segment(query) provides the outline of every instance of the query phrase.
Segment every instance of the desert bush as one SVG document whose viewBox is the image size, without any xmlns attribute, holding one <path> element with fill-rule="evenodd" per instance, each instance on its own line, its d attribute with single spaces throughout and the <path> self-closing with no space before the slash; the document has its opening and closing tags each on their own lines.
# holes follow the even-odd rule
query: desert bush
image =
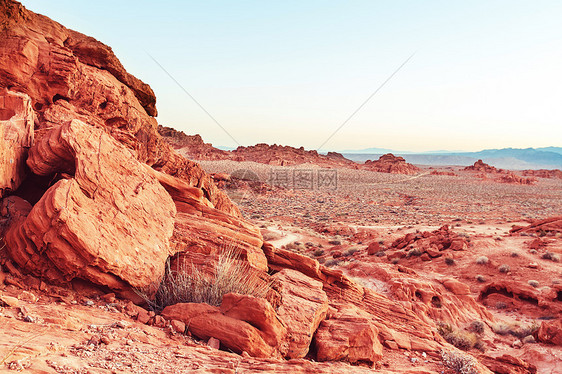
<svg viewBox="0 0 562 374">
<path fill-rule="evenodd" d="M 510 270 L 510 266 L 506 264 L 501 264 L 503 265 L 499 266 L 498 270 L 502 273 L 508 273 Z"/>
<path fill-rule="evenodd" d="M 536 254 L 539 252 L 537 250 L 533 249 L 532 249 L 528 252 L 532 254 Z"/>
<path fill-rule="evenodd" d="M 387 254 L 382 250 L 381 250 L 375 253 L 376 258 L 377 257 L 383 257 Z"/>
<path fill-rule="evenodd" d="M 515 251 L 511 252 L 511 257 L 519 257 L 519 253 Z"/>
<path fill-rule="evenodd" d="M 477 275 L 476 278 L 477 281 L 481 283 L 486 282 L 486 277 L 482 275 Z"/>
<path fill-rule="evenodd" d="M 455 265 L 455 261 L 454 259 L 450 257 L 446 257 L 445 259 L 445 263 L 450 266 Z"/>
<path fill-rule="evenodd" d="M 551 260 L 552 261 L 556 262 L 560 262 L 560 256 L 557 254 L 547 251 L 540 257 L 543 259 Z"/>
<path fill-rule="evenodd" d="M 477 362 L 475 358 L 466 354 L 460 352 L 456 352 L 441 350 L 441 359 L 444 365 L 458 374 L 479 374 L 477 367 Z"/>
<path fill-rule="evenodd" d="M 495 304 L 496 309 L 503 310 L 501 309 L 505 309 L 507 308 L 507 304 L 505 302 L 499 301 Z"/>
<path fill-rule="evenodd" d="M 539 286 L 539 282 L 535 280 L 528 280 L 528 282 L 527 282 L 530 286 L 535 287 L 535 288 Z"/>
<path fill-rule="evenodd" d="M 219 306 L 224 295 L 230 293 L 235 293 L 249 295 L 257 297 L 265 297 L 271 285 L 255 274 L 247 261 L 241 260 L 238 251 L 232 247 L 227 247 L 219 255 L 215 266 L 210 273 L 204 271 L 190 263 L 184 262 L 175 269 L 171 269 L 169 259 L 166 264 L 165 275 L 159 284 L 154 298 L 150 299 L 142 290 L 136 292 L 146 300 L 152 309 L 159 311 L 170 305 L 181 303 L 205 303 L 210 305 Z"/>
<path fill-rule="evenodd" d="M 448 324 L 440 322 L 442 323 L 438 323 L 438 331 L 441 336 L 449 343 L 462 350 L 467 350 L 473 348 L 478 340 L 477 336 L 473 333 L 466 332 L 461 330 L 455 330 Z"/>
<path fill-rule="evenodd" d="M 398 264 L 400 260 L 398 259 L 400 258 L 395 258 L 391 261 L 393 265 L 394 264 Z"/>
<path fill-rule="evenodd" d="M 330 267 L 339 265 L 342 262 L 338 259 L 329 259 L 323 264 L 327 267 Z"/>
<path fill-rule="evenodd" d="M 484 264 L 488 264 L 489 260 L 488 257 L 484 256 L 481 256 L 476 259 L 476 263 L 479 264 L 483 265 Z"/>
<path fill-rule="evenodd" d="M 532 324 L 524 326 L 517 326 L 510 331 L 511 334 L 516 337 L 520 339 L 522 339 L 528 336 L 533 334 L 539 329 L 539 325 L 537 323 L 533 322 Z"/>
<path fill-rule="evenodd" d="M 529 325 L 523 326 L 517 324 L 513 324 L 499 323 L 492 326 L 492 330 L 499 335 L 511 335 L 516 337 L 522 339 L 534 333 L 538 330 L 539 326 L 536 322 Z"/>
<path fill-rule="evenodd" d="M 484 322 L 477 320 L 473 320 L 475 321 L 472 321 L 469 327 L 469 330 L 473 332 L 478 334 L 482 334 L 484 332 L 485 326 Z"/>
<path fill-rule="evenodd" d="M 322 256 L 324 254 L 324 250 L 319 248 L 317 249 L 313 252 L 313 255 L 316 257 Z"/>
<path fill-rule="evenodd" d="M 349 257 L 351 256 L 360 250 L 357 248 L 350 248 L 344 252 L 342 256 Z"/>
<path fill-rule="evenodd" d="M 276 232 L 270 231 L 266 231 L 262 233 L 262 238 L 263 236 L 264 241 L 272 241 L 280 239 L 283 237 L 282 235 Z"/>
<path fill-rule="evenodd" d="M 421 250 L 417 248 L 412 248 L 414 249 L 410 249 L 407 253 L 407 258 L 409 258 L 415 256 L 420 256 L 422 255 L 422 251 Z"/>
</svg>

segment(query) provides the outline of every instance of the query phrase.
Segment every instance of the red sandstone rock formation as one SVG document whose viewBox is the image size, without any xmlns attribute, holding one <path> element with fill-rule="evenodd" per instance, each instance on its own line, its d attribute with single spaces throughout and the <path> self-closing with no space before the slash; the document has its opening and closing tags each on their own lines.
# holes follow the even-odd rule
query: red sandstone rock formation
<svg viewBox="0 0 562 374">
<path fill-rule="evenodd" d="M 557 216 L 539 220 L 535 220 L 529 225 L 525 227 L 519 226 L 514 226 L 510 231 L 511 234 L 536 233 L 553 233 L 562 232 L 562 216 Z"/>
<path fill-rule="evenodd" d="M 562 170 L 558 169 L 548 170 L 544 169 L 541 169 L 537 170 L 523 170 L 522 172 L 524 177 L 525 176 L 543 178 L 555 178 L 562 179 Z"/>
<path fill-rule="evenodd" d="M 27 155 L 27 149 L 33 144 L 35 115 L 32 109 L 30 98 L 24 94 L 3 90 L 0 94 L 0 198 L 17 189 L 20 185 L 25 176 L 25 162 Z"/>
<path fill-rule="evenodd" d="M 235 351 L 259 357 L 301 358 L 310 355 L 319 359 L 375 364 L 388 352 L 400 349 L 421 352 L 437 358 L 441 349 L 453 349 L 436 331 L 436 319 L 459 326 L 475 319 L 493 322 L 493 317 L 472 298 L 464 284 L 448 278 L 431 281 L 420 279 L 411 268 L 376 266 L 369 270 L 389 282 L 389 293 L 384 294 L 359 284 L 337 270 L 326 268 L 313 259 L 263 243 L 259 230 L 241 218 L 238 210 L 198 165 L 182 158 L 165 143 L 157 132 L 155 99 L 149 87 L 127 73 L 107 46 L 26 10 L 17 2 L 3 1 L 0 5 L 0 86 L 29 96 L 37 123 L 28 158 L 22 148 L 27 142 L 0 143 L 16 149 L 15 155 L 21 164 L 25 158 L 30 171 L 28 175 L 19 167 L 5 173 L 19 180 L 46 177 L 39 186 L 37 199 L 26 200 L 16 183 L 1 181 L 6 187 L 0 209 L 6 248 L 0 252 L 0 261 L 17 277 L 23 278 L 21 272 L 33 275 L 25 278 L 37 281 L 37 289 L 43 288 L 42 279 L 64 284 L 71 280 L 85 280 L 84 289 L 93 283 L 125 294 L 132 287 L 146 288 L 161 279 L 166 258 L 176 263 L 186 261 L 195 266 L 212 268 L 212 262 L 227 243 L 234 246 L 256 275 L 271 281 L 271 291 L 266 299 L 230 294 L 224 295 L 220 308 L 202 304 L 185 303 L 168 306 L 160 317 L 132 305 L 123 308 L 143 322 L 164 325 L 167 317 L 174 331 L 181 332 L 186 328 L 194 335 Z M 347 163 L 339 157 L 329 157 L 301 149 L 260 145 L 236 150 L 233 154 L 246 157 L 278 164 L 328 160 L 327 165 Z M 401 159 L 388 155 L 370 164 L 387 172 L 413 173 L 418 170 Z M 33 115 L 28 104 L 22 112 L 18 104 L 4 102 L 3 118 L 14 113 L 24 119 L 26 130 Z M 443 238 L 425 244 L 456 250 L 465 249 L 466 242 L 443 234 Z M 108 303 L 115 300 L 115 294 L 102 296 Z M 25 140 L 32 140 L 30 130 L 23 132 Z M 296 361 L 297 365 L 313 367 L 305 361 Z M 12 286 L 19 285 L 20 280 L 10 278 Z M 18 300 L 3 298 L 3 303 L 9 304 Z M 491 372 L 480 365 L 479 372 Z"/>
<path fill-rule="evenodd" d="M 231 158 L 231 154 L 227 152 L 214 147 L 209 143 L 204 143 L 200 135 L 187 135 L 181 131 L 178 131 L 170 127 L 158 126 L 158 132 L 167 141 L 181 154 L 189 159 L 198 160 L 222 160 Z"/>
<path fill-rule="evenodd" d="M 296 148 L 290 146 L 270 145 L 262 143 L 246 147 L 241 146 L 230 152 L 221 150 L 214 147 L 208 143 L 204 143 L 200 135 L 187 135 L 184 133 L 168 127 L 159 126 L 158 131 L 179 153 L 191 159 L 198 160 L 221 160 L 250 161 L 278 166 L 290 166 L 304 164 L 312 164 L 325 167 L 343 167 L 357 169 L 359 165 L 340 154 L 335 152 L 330 152 L 326 155 L 323 155 L 314 150 L 306 151 L 304 147 Z"/>
<path fill-rule="evenodd" d="M 526 178 L 518 175 L 511 171 L 506 170 L 502 169 L 498 169 L 485 163 L 481 160 L 478 160 L 471 166 L 466 167 L 462 170 L 479 172 L 478 177 L 483 179 L 487 179 L 487 173 L 495 175 L 495 181 L 502 183 L 509 183 L 516 184 L 531 185 L 537 182 L 537 179 L 533 177 Z"/>
<path fill-rule="evenodd" d="M 485 173 L 495 173 L 502 172 L 502 170 L 489 165 L 485 163 L 480 159 L 473 164 L 473 165 L 465 167 L 463 170 L 470 171 L 475 171 Z"/>
<path fill-rule="evenodd" d="M 157 133 L 155 98 L 150 87 L 126 72 L 109 47 L 91 38 L 66 28 L 48 18 L 28 11 L 17 2 L 5 1 L 0 4 L 0 77 L 1 97 L 2 133 L 0 144 L 3 150 L 0 170 L 2 194 L 14 194 L 1 202 L 7 252 L 0 254 L 3 263 L 14 262 L 23 270 L 53 281 L 64 282 L 79 278 L 126 293 L 131 286 L 144 288 L 161 279 L 166 259 L 178 252 L 188 251 L 212 259 L 227 244 L 235 245 L 252 266 L 262 271 L 266 269 L 266 260 L 261 250 L 262 240 L 258 229 L 241 219 L 239 210 L 200 167 L 177 154 Z M 30 172 L 24 166 L 28 146 L 32 146 L 27 162 Z M 5 157 L 13 162 L 4 164 Z"/>
<path fill-rule="evenodd" d="M 383 155 L 376 161 L 367 160 L 364 165 L 367 169 L 379 172 L 399 174 L 403 174 L 412 175 L 416 174 L 421 171 L 419 168 L 413 165 L 406 162 L 404 158 L 400 157 L 397 157 L 390 153 Z"/>
<path fill-rule="evenodd" d="M 543 321 L 535 334 L 537 340 L 545 343 L 557 345 L 562 345 L 562 320 L 561 318 L 549 321 Z"/>
<path fill-rule="evenodd" d="M 173 201 L 156 178 L 150 178 L 141 163 L 123 146 L 100 129 L 75 120 L 69 123 L 44 132 L 31 149 L 27 163 L 33 173 L 40 175 L 51 175 L 66 173 L 67 177 L 59 180 L 48 189 L 38 203 L 20 213 L 22 218 L 10 221 L 5 237 L 10 258 L 25 270 L 53 281 L 69 281 L 77 277 L 117 290 L 125 289 L 124 281 L 133 287 L 145 288 L 161 278 L 169 251 L 169 240 L 172 233 L 176 211 Z M 15 196 L 4 200 L 2 204 L 7 217 L 13 217 L 15 213 L 10 200 L 19 198 Z"/>
<path fill-rule="evenodd" d="M 408 256 L 422 256 L 422 261 L 424 254 L 428 254 L 426 260 L 443 256 L 445 250 L 451 250 L 455 251 L 466 250 L 468 247 L 468 243 L 465 238 L 460 236 L 448 228 L 448 226 L 444 226 L 439 229 L 432 232 L 410 233 L 402 237 L 395 240 L 392 244 L 391 248 L 388 252 L 387 257 L 390 261 L 395 258 L 404 258 Z"/>
<path fill-rule="evenodd" d="M 527 178 L 519 176 L 514 173 L 510 171 L 506 172 L 505 171 L 505 175 L 500 175 L 496 180 L 502 183 L 511 183 L 518 184 L 529 185 L 533 184 L 537 182 L 537 179 L 535 177 L 531 177 Z"/>
<path fill-rule="evenodd" d="M 436 175 L 453 176 L 458 176 L 457 174 L 451 171 L 443 171 L 433 170 L 429 173 L 432 175 Z"/>
<path fill-rule="evenodd" d="M 357 164 L 344 158 L 343 156 L 339 157 L 321 155 L 316 150 L 305 150 L 304 147 L 296 148 L 290 146 L 270 145 L 262 143 L 252 146 L 245 147 L 241 146 L 232 152 L 233 159 L 239 161 L 253 161 L 278 166 L 289 166 L 303 164 L 307 163 L 327 167 L 341 167 L 358 168 Z"/>
</svg>

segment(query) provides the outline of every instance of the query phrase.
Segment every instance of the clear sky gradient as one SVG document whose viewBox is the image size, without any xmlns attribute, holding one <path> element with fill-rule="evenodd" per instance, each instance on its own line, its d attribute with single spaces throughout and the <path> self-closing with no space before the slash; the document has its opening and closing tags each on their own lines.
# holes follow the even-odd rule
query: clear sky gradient
<svg viewBox="0 0 562 374">
<path fill-rule="evenodd" d="M 225 1 L 130 1 L 22 0 L 28 9 L 48 16 L 68 27 L 92 36 L 111 46 L 128 71 L 150 84 L 156 93 L 159 122 L 191 134 L 201 134 L 206 142 L 226 146 L 238 145 L 197 106 L 149 56 L 153 56 L 242 146 L 265 142 L 317 149 L 377 87 L 413 53 L 413 57 L 362 110 L 322 148 L 336 150 L 376 147 L 415 151 L 443 149 L 472 151 L 486 148 L 562 146 L 562 1 L 399 1 L 360 0 L 356 1 Z"/>
</svg>

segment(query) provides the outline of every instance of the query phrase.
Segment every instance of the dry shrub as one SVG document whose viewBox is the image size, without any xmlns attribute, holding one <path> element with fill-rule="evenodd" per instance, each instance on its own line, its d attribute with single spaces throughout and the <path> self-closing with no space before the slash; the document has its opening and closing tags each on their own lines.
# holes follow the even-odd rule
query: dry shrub
<svg viewBox="0 0 562 374">
<path fill-rule="evenodd" d="M 498 270 L 502 273 L 506 273 L 510 272 L 510 266 L 506 264 L 503 264 L 499 266 Z"/>
<path fill-rule="evenodd" d="M 529 325 L 524 326 L 517 324 L 509 324 L 500 322 L 493 326 L 493 330 L 496 334 L 501 335 L 511 335 L 516 337 L 522 339 L 534 333 L 538 330 L 539 326 L 536 322 Z"/>
<path fill-rule="evenodd" d="M 339 265 L 342 262 L 338 259 L 329 259 L 323 264 L 327 267 L 331 267 Z"/>
<path fill-rule="evenodd" d="M 535 288 L 537 288 L 539 286 L 539 282 L 536 280 L 527 280 L 529 281 L 527 283 L 531 286 Z"/>
<path fill-rule="evenodd" d="M 441 353 L 443 364 L 448 368 L 452 369 L 455 373 L 462 374 L 479 374 L 477 367 L 477 361 L 473 357 L 463 353 L 459 352 L 448 351 L 442 350 Z"/>
<path fill-rule="evenodd" d="M 443 323 L 438 323 L 438 331 L 441 336 L 449 343 L 462 350 L 467 350 L 472 348 L 476 345 L 478 341 L 478 337 L 473 333 L 453 329 L 449 324 Z"/>
<path fill-rule="evenodd" d="M 476 261 L 477 264 L 482 264 L 480 265 L 488 264 L 489 260 L 488 257 L 484 256 L 481 256 L 477 258 Z"/>
<path fill-rule="evenodd" d="M 138 292 L 148 303 L 152 309 L 159 311 L 170 305 L 181 303 L 204 303 L 215 306 L 220 306 L 224 294 L 235 293 L 260 297 L 265 297 L 270 287 L 269 283 L 260 278 L 251 267 L 247 261 L 242 260 L 237 250 L 232 247 L 228 247 L 219 254 L 217 262 L 211 273 L 206 272 L 190 263 L 184 262 L 175 269 L 171 269 L 169 259 L 166 264 L 165 274 L 157 289 L 154 299 L 149 299 L 144 292 Z"/>
<path fill-rule="evenodd" d="M 560 256 L 557 254 L 547 251 L 540 257 L 543 259 L 551 260 L 552 261 L 556 262 L 560 262 Z"/>
<path fill-rule="evenodd" d="M 324 254 L 324 250 L 319 248 L 320 249 L 316 249 L 313 253 L 314 256 L 317 257 L 322 256 Z"/>
<path fill-rule="evenodd" d="M 478 334 L 482 334 L 484 332 L 485 328 L 485 323 L 479 320 L 475 320 L 473 321 L 472 321 L 469 327 L 469 330 L 473 332 Z"/>
</svg>

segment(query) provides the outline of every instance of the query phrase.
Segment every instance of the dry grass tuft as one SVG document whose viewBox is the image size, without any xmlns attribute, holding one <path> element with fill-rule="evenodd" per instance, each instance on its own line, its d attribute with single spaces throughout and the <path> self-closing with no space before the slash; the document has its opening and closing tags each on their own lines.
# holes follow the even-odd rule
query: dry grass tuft
<svg viewBox="0 0 562 374">
<path fill-rule="evenodd" d="M 170 305 L 181 303 L 205 303 L 210 305 L 219 306 L 224 295 L 230 293 L 235 293 L 249 295 L 257 297 L 265 297 L 271 285 L 259 277 L 245 260 L 240 259 L 240 255 L 234 247 L 228 247 L 219 254 L 215 267 L 210 274 L 191 264 L 184 263 L 175 269 L 171 269 L 169 261 L 167 262 L 165 274 L 157 289 L 154 299 L 150 300 L 144 292 L 138 292 L 148 303 L 152 309 L 159 311 Z"/>
</svg>

